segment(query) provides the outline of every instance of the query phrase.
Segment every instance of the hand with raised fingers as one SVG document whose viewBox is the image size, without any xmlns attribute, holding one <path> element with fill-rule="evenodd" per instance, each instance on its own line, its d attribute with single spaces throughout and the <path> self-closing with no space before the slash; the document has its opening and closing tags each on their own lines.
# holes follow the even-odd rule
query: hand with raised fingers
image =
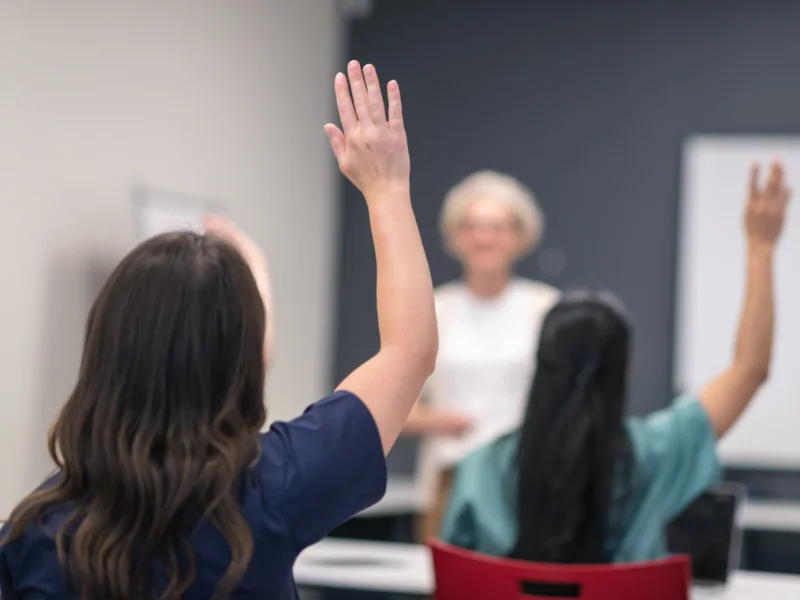
<svg viewBox="0 0 800 600">
<path fill-rule="evenodd" d="M 388 104 L 388 118 L 378 77 L 374 66 L 368 64 L 362 69 L 357 61 L 350 61 L 347 78 L 340 72 L 335 79 L 335 92 L 342 130 L 332 124 L 325 125 L 325 131 L 329 138 L 341 172 L 359 189 L 368 201 L 387 192 L 408 190 L 410 171 L 409 153 L 403 119 L 400 93 L 398 84 L 391 80 L 387 86 Z"/>
<path fill-rule="evenodd" d="M 777 161 L 772 163 L 766 184 L 761 186 L 759 180 L 760 167 L 757 163 L 752 166 L 751 173 L 748 199 L 745 212 L 745 228 L 748 240 L 752 244 L 771 247 L 775 245 L 782 231 L 787 207 L 791 193 L 787 186 L 782 165 Z"/>
</svg>

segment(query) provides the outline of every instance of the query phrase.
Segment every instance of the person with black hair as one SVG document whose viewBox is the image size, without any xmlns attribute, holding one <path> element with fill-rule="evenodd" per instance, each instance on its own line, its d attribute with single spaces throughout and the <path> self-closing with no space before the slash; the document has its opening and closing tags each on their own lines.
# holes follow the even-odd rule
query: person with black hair
<svg viewBox="0 0 800 600">
<path fill-rule="evenodd" d="M 732 363 L 695 395 L 682 396 L 670 406 L 643 419 L 625 418 L 630 363 L 632 328 L 621 302 L 607 292 L 567 292 L 544 319 L 537 354 L 537 369 L 530 391 L 522 428 L 478 449 L 458 465 L 441 533 L 443 541 L 484 553 L 537 562 L 585 564 L 647 560 L 666 555 L 665 525 L 721 476 L 716 442 L 732 427 L 769 375 L 774 325 L 774 257 L 790 194 L 780 164 L 775 163 L 764 186 L 759 186 L 758 165 L 753 167 L 744 218 L 747 240 L 747 276 L 745 298 Z"/>
</svg>

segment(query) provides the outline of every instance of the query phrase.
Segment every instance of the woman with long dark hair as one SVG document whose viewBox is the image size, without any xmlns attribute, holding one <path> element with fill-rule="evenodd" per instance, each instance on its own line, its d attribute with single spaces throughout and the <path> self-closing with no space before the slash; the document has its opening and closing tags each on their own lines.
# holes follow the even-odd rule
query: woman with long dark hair
<svg viewBox="0 0 800 600">
<path fill-rule="evenodd" d="M 351 62 L 346 76 L 337 74 L 335 86 L 342 127 L 325 126 L 341 170 L 364 194 L 370 216 L 377 261 L 377 304 L 381 346 L 375 356 L 344 379 L 335 393 L 311 406 L 301 417 L 260 434 L 266 420 L 263 394 L 271 319 L 265 259 L 256 245 L 228 222 L 211 218 L 205 235 L 173 232 L 145 241 L 124 258 L 107 281 L 90 311 L 78 381 L 52 429 L 48 448 L 59 470 L 39 489 L 27 496 L 14 510 L 2 532 L 0 587 L 4 600 L 35 598 L 103 600 L 262 598 L 297 598 L 291 569 L 298 553 L 348 518 L 381 498 L 386 482 L 384 453 L 391 448 L 435 363 L 437 335 L 431 278 L 410 202 L 408 154 L 397 83 L 388 83 L 388 120 L 375 68 Z"/>
<path fill-rule="evenodd" d="M 753 171 L 745 218 L 748 247 L 746 293 L 733 360 L 729 366 L 695 395 L 682 397 L 667 408 L 642 419 L 626 418 L 627 388 L 631 358 L 631 325 L 620 302 L 608 293 L 574 292 L 565 294 L 543 321 L 537 356 L 537 369 L 530 392 L 522 428 L 479 449 L 459 465 L 442 533 L 444 541 L 489 554 L 539 562 L 574 563 L 626 562 L 656 558 L 666 554 L 663 527 L 721 475 L 715 444 L 737 420 L 769 374 L 774 320 L 773 259 L 789 196 L 780 165 L 775 164 L 764 187 L 759 187 L 757 167 Z"/>
</svg>

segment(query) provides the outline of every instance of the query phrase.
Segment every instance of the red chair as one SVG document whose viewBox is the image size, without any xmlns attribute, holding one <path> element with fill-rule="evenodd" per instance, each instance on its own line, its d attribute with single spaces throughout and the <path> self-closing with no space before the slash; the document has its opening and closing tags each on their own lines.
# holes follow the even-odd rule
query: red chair
<svg viewBox="0 0 800 600">
<path fill-rule="evenodd" d="M 436 588 L 435 600 L 522 600 L 564 598 L 579 598 L 583 600 L 688 600 L 691 575 L 689 556 L 678 556 L 651 562 L 611 565 L 563 565 L 536 563 L 491 557 L 462 549 L 434 540 L 429 545 L 432 551 Z"/>
</svg>

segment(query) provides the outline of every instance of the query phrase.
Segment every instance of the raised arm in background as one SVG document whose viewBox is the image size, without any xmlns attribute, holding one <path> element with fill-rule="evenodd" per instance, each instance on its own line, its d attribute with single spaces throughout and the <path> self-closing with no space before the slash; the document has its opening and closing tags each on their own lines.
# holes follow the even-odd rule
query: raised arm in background
<svg viewBox="0 0 800 600">
<path fill-rule="evenodd" d="M 782 165 L 773 163 L 765 186 L 760 186 L 758 165 L 753 165 L 744 219 L 747 242 L 747 274 L 744 306 L 740 319 L 733 361 L 729 367 L 705 386 L 698 396 L 705 407 L 718 438 L 722 437 L 741 415 L 769 374 L 772 350 L 774 325 L 774 287 L 773 276 L 775 248 L 782 229 L 790 192 L 786 185 Z"/>
<path fill-rule="evenodd" d="M 264 346 L 264 359 L 267 365 L 271 363 L 274 356 L 274 306 L 271 281 L 267 259 L 259 247 L 253 240 L 224 217 L 217 215 L 209 215 L 204 220 L 204 227 L 207 232 L 221 238 L 237 249 L 249 266 L 258 287 L 266 313 L 266 326 Z"/>
<path fill-rule="evenodd" d="M 362 69 L 357 61 L 348 64 L 348 80 L 341 72 L 335 79 L 336 98 L 342 129 L 330 124 L 324 126 L 341 171 L 364 195 L 369 215 L 377 264 L 377 307 L 380 336 L 380 349 L 377 354 L 346 377 L 337 388 L 356 394 L 367 406 L 376 422 L 385 453 L 394 444 L 425 382 L 434 369 L 438 345 L 438 336 L 430 271 L 411 204 L 409 187 L 410 165 L 399 87 L 394 80 L 388 83 L 388 120 L 376 69 L 370 64 Z"/>
</svg>

